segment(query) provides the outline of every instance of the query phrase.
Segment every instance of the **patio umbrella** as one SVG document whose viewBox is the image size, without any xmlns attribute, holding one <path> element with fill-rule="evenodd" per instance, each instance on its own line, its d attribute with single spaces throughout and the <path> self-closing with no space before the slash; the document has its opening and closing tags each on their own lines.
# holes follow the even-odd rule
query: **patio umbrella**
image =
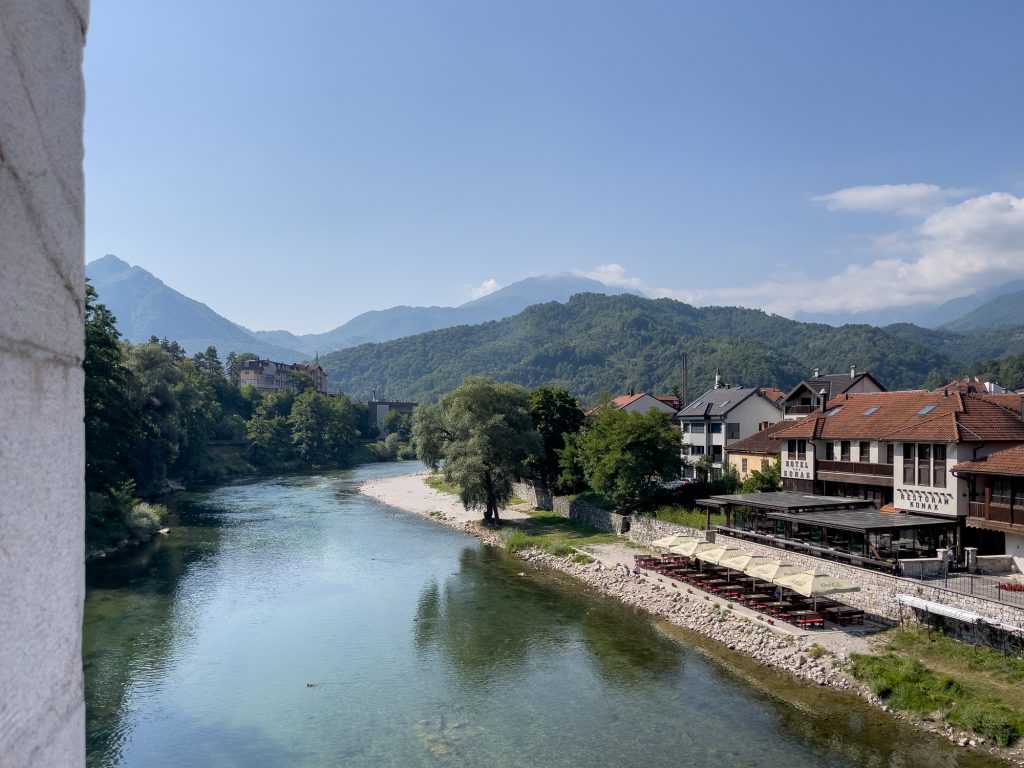
<svg viewBox="0 0 1024 768">
<path fill-rule="evenodd" d="M 678 534 L 665 537 L 652 542 L 652 546 L 660 548 L 666 549 L 692 541 L 700 541 L 696 537 L 679 535 Z"/>
<path fill-rule="evenodd" d="M 698 559 L 714 564 L 722 564 L 722 560 L 748 554 L 747 552 L 738 548 L 722 546 L 720 545 L 718 548 L 705 550 L 697 554 Z"/>
<path fill-rule="evenodd" d="M 815 611 L 817 597 L 831 594 L 853 592 L 860 591 L 860 586 L 854 582 L 824 573 L 813 571 L 802 572 L 774 579 L 775 583 L 807 597 L 813 598 Z"/>
<path fill-rule="evenodd" d="M 771 558 L 761 555 L 757 555 L 745 552 L 741 555 L 724 559 L 719 564 L 732 570 L 746 572 L 746 569 L 753 564 L 757 564 L 771 562 L 776 562 Z"/>
<path fill-rule="evenodd" d="M 767 581 L 774 581 L 776 577 L 795 574 L 805 570 L 798 566 L 771 559 L 769 562 L 756 565 L 748 565 L 744 572 L 749 576 Z"/>
<path fill-rule="evenodd" d="M 697 539 L 692 539 L 694 540 L 668 548 L 670 552 L 688 557 L 693 557 L 698 553 L 710 549 L 720 548 L 722 545 Z"/>
</svg>

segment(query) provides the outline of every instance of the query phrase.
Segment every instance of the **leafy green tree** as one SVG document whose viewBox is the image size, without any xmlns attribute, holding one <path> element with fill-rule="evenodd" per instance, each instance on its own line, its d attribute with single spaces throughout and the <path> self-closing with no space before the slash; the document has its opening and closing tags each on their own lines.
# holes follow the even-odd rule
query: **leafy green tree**
<svg viewBox="0 0 1024 768">
<path fill-rule="evenodd" d="M 680 434 L 670 415 L 653 409 L 644 414 L 607 408 L 592 419 L 575 443 L 575 457 L 590 488 L 614 502 L 618 506 L 638 505 L 651 498 L 664 482 L 679 477 L 681 468 L 680 453 Z"/>
<path fill-rule="evenodd" d="M 116 328 L 116 319 L 106 306 L 100 302 L 93 285 L 86 283 L 85 323 L 84 391 L 85 413 L 85 481 L 87 491 L 104 494 L 129 479 L 128 464 L 135 442 L 141 436 L 128 407 L 128 389 L 129 373 L 124 352 L 118 340 L 120 335 Z"/>
<path fill-rule="evenodd" d="M 410 415 L 401 413 L 396 410 L 389 410 L 381 420 L 381 426 L 384 435 L 388 436 L 394 434 L 398 435 L 399 439 L 407 440 L 411 437 L 412 427 Z"/>
<path fill-rule="evenodd" d="M 295 396 L 292 392 L 285 390 L 269 393 L 261 397 L 250 387 L 252 391 L 248 393 L 257 399 L 252 414 L 246 425 L 250 459 L 259 466 L 271 466 L 285 464 L 295 458 L 294 450 L 291 439 L 291 428 L 289 420 Z"/>
<path fill-rule="evenodd" d="M 567 436 L 577 434 L 584 423 L 584 415 L 577 400 L 565 389 L 553 387 L 541 387 L 530 393 L 529 404 L 532 422 L 542 441 L 543 453 L 535 467 L 536 476 L 550 486 L 555 484 L 560 472 L 559 453 L 565 449 Z"/>
<path fill-rule="evenodd" d="M 706 483 L 710 482 L 713 469 L 713 461 L 709 455 L 704 454 L 694 463 L 695 475 L 700 481 Z"/>
<path fill-rule="evenodd" d="M 721 489 L 721 493 L 731 494 L 736 492 L 741 486 L 741 482 L 738 471 L 729 461 L 723 461 L 721 476 L 719 480 Z"/>
<path fill-rule="evenodd" d="M 355 426 L 356 417 L 350 400 L 345 395 L 326 396 L 313 389 L 307 389 L 295 397 L 288 420 L 292 432 L 291 441 L 298 457 L 304 462 L 315 467 L 333 466 L 347 462 L 358 441 L 359 435 Z"/>
<path fill-rule="evenodd" d="M 541 439 L 533 427 L 529 409 L 529 395 L 523 387 L 473 376 L 434 405 L 422 406 L 416 410 L 413 432 L 418 457 L 434 470 L 443 465 L 444 479 L 460 487 L 460 499 L 467 509 L 483 509 L 484 522 L 499 522 L 499 507 L 511 498 L 513 481 L 526 471 L 527 461 L 539 459 L 542 451 Z"/>
<path fill-rule="evenodd" d="M 781 470 L 781 459 L 776 459 L 767 466 L 757 470 L 753 470 L 741 486 L 742 493 L 749 493 L 778 491 L 782 489 Z"/>
<path fill-rule="evenodd" d="M 243 363 L 250 360 L 259 360 L 258 356 L 251 352 L 246 352 L 239 354 L 232 352 L 228 356 L 225 364 L 228 380 L 236 386 L 240 384 L 240 371 Z"/>
<path fill-rule="evenodd" d="M 209 442 L 217 428 L 223 409 L 218 399 L 214 384 L 223 380 L 223 370 L 217 360 L 215 367 L 209 364 L 204 369 L 192 359 L 179 362 L 180 377 L 173 389 L 178 411 L 177 416 L 179 424 L 179 446 L 173 469 L 176 473 L 191 477 L 201 473 L 206 458 Z"/>
<path fill-rule="evenodd" d="M 168 470 L 176 461 L 180 448 L 181 426 L 177 396 L 177 386 L 183 375 L 172 353 L 166 349 L 164 344 L 153 342 L 127 347 L 127 361 L 131 376 L 129 382 L 129 407 L 142 432 L 142 437 L 132 454 L 132 474 L 142 495 L 147 496 L 159 491 L 166 481 Z"/>
</svg>

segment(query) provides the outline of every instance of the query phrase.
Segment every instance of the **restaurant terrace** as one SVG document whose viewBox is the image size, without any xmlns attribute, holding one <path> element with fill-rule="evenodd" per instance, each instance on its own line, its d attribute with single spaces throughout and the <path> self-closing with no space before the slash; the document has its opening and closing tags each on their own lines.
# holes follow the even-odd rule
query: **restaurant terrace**
<svg viewBox="0 0 1024 768">
<path fill-rule="evenodd" d="M 794 551 L 880 570 L 897 571 L 899 561 L 922 557 L 935 557 L 939 548 L 955 542 L 957 521 L 895 511 L 879 511 L 871 501 L 844 497 L 819 496 L 787 491 L 718 495 L 696 501 L 697 505 L 707 511 L 709 526 L 712 509 L 725 512 L 726 524 L 715 526 L 721 532 L 735 537 Z"/>
</svg>

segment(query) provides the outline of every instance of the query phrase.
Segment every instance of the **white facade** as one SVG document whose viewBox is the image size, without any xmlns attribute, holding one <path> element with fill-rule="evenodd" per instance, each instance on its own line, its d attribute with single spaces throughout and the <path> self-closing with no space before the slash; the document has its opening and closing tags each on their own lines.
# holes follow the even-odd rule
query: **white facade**
<svg viewBox="0 0 1024 768">
<path fill-rule="evenodd" d="M 692 477 L 696 474 L 694 466 L 705 454 L 711 457 L 713 470 L 716 476 L 720 474 L 730 445 L 757 433 L 764 424 L 775 424 L 782 419 L 781 409 L 766 398 L 756 393 L 749 395 L 749 390 L 723 389 L 713 390 L 687 406 L 679 416 L 682 434 L 682 455 L 687 464 L 684 468 L 684 476 Z M 716 407 L 706 416 L 686 412 L 699 408 L 702 401 L 714 392 L 716 397 L 708 399 L 721 403 L 724 393 L 737 392 L 736 404 L 728 403 L 723 407 Z"/>
</svg>

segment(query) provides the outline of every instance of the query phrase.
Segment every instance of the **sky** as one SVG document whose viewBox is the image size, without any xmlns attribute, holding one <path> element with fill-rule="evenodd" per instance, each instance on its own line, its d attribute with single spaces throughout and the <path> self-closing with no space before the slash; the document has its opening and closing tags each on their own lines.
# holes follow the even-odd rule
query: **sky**
<svg viewBox="0 0 1024 768">
<path fill-rule="evenodd" d="M 1024 4 L 1017 2 L 792 2 L 533 0 L 510 2 L 178 0 L 173 3 L 93 0 L 85 58 L 86 111 L 87 262 L 111 252 L 250 329 L 324 332 L 367 310 L 399 305 L 456 305 L 530 275 L 572 271 L 655 296 L 703 304 L 736 304 L 784 314 L 878 310 L 941 301 L 1024 276 Z"/>
</svg>

